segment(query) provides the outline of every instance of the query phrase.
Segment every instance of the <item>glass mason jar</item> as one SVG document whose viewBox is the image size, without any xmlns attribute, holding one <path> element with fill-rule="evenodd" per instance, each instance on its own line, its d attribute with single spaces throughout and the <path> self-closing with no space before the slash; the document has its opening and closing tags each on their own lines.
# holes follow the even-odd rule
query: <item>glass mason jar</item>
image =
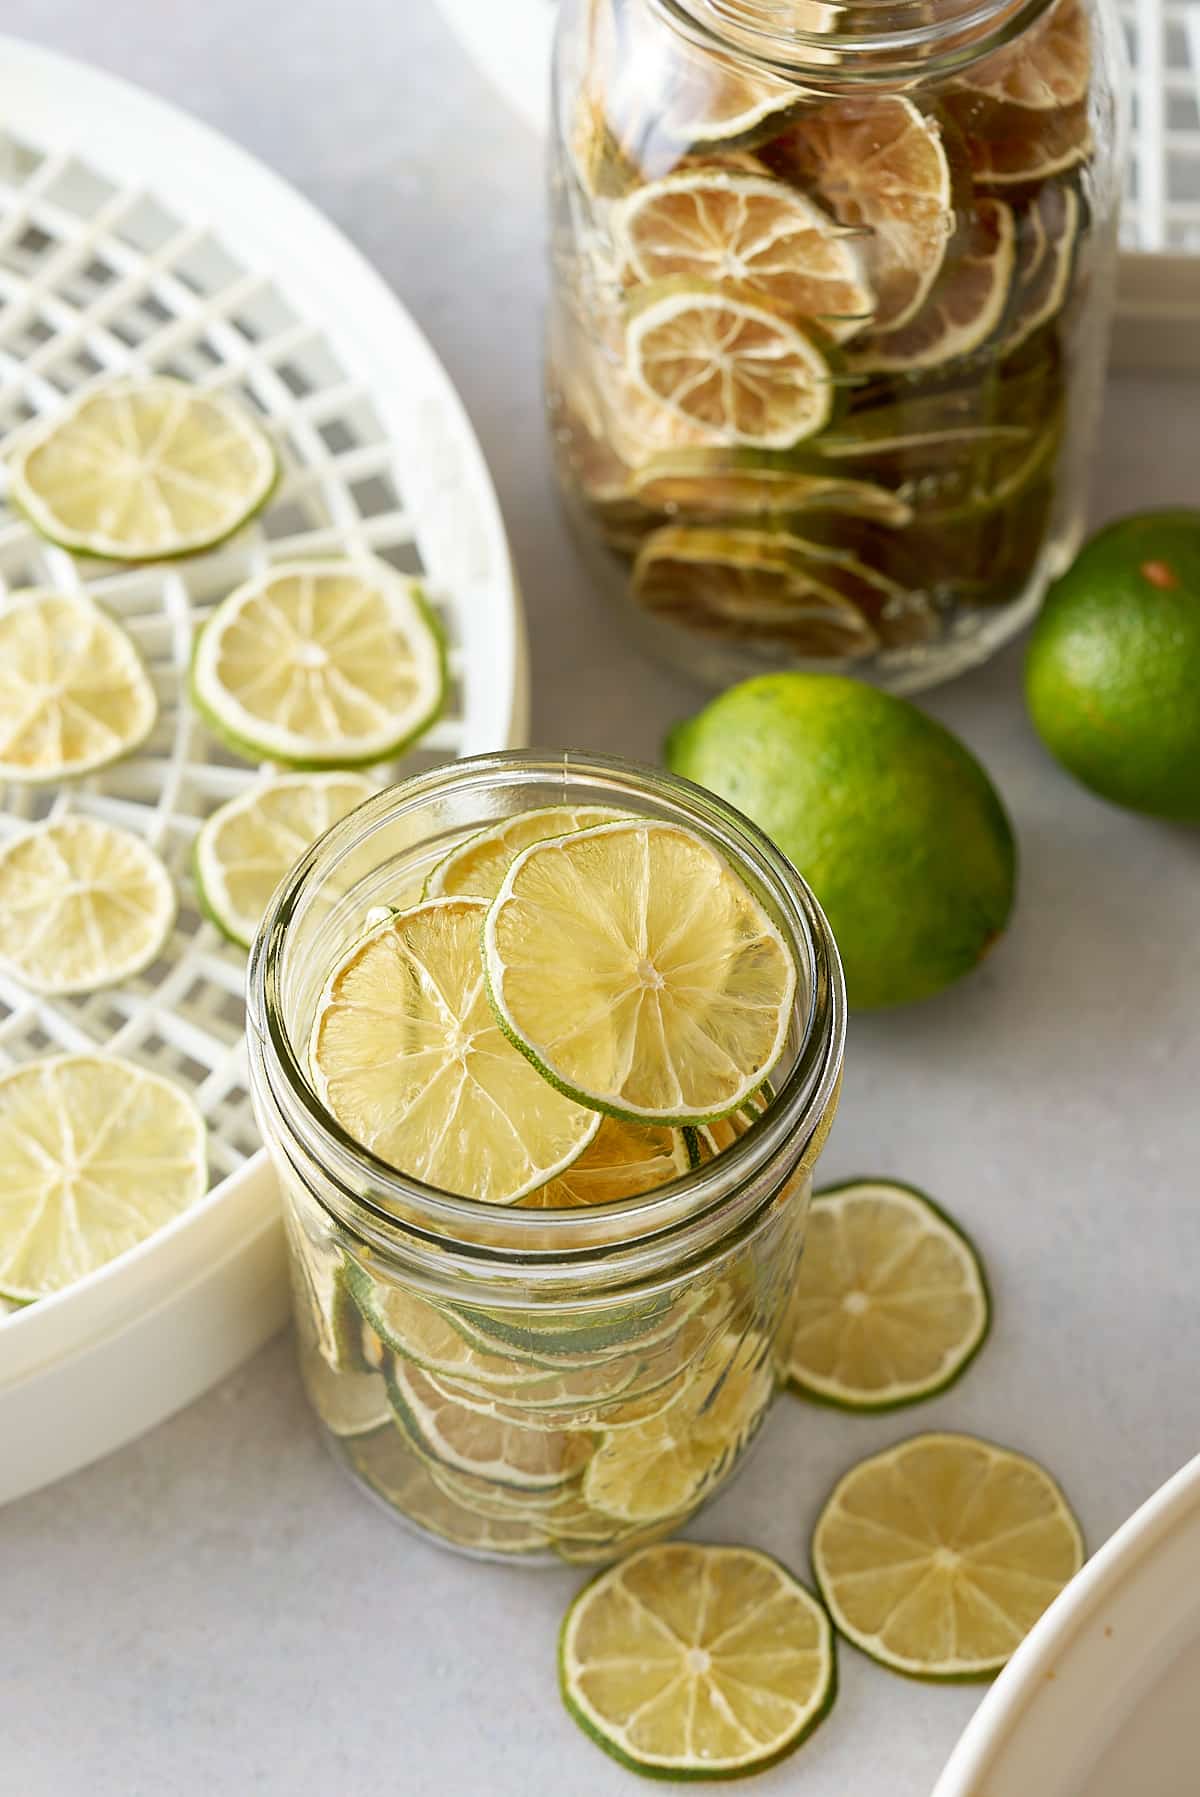
<svg viewBox="0 0 1200 1797">
<path fill-rule="evenodd" d="M 334 827 L 304 858 L 278 893 L 254 946 L 249 975 L 249 1056 L 257 1118 L 279 1176 L 289 1243 L 301 1368 L 308 1393 L 334 1455 L 355 1480 L 408 1524 L 470 1554 L 601 1563 L 678 1526 L 731 1475 L 764 1420 L 786 1349 L 789 1301 L 803 1239 L 813 1168 L 837 1108 L 846 1005 L 837 949 L 813 896 L 783 856 L 746 820 L 713 796 L 654 771 L 615 761 L 503 754 L 459 763 L 384 791 Z M 527 808 L 600 803 L 681 823 L 706 836 L 758 894 L 792 949 L 800 975 L 785 1057 L 772 1077 L 770 1099 L 750 1127 L 712 1125 L 714 1158 L 640 1198 L 574 1211 L 491 1206 L 419 1185 L 356 1144 L 321 1105 L 306 1075 L 306 1044 L 323 986 L 376 906 L 398 904 L 458 839 Z"/>
<path fill-rule="evenodd" d="M 603 584 L 623 603 L 654 652 L 713 685 L 784 665 L 853 672 L 898 690 L 917 690 L 983 659 L 1027 621 L 1078 547 L 1105 356 L 1123 150 L 1120 35 L 1110 0 L 563 0 L 556 59 L 548 393 L 555 461 L 571 517 Z"/>
</svg>

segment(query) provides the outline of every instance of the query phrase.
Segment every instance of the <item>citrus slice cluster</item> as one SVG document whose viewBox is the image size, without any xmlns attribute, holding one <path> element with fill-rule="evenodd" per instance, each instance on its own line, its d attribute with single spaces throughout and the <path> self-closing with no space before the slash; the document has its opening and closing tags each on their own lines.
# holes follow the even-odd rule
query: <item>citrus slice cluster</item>
<svg viewBox="0 0 1200 1797">
<path fill-rule="evenodd" d="M 762 904 L 707 839 L 680 825 L 599 805 L 561 805 L 519 813 L 451 845 L 425 880 L 425 896 L 373 922 L 330 974 L 317 1004 L 307 1058 L 314 1091 L 337 1126 L 381 1163 L 444 1194 L 556 1216 L 647 1198 L 734 1147 L 770 1107 L 766 1078 L 784 1053 L 796 1002 L 797 973 L 780 932 Z M 292 1253 L 303 1273 L 302 1356 L 312 1403 L 360 1477 L 443 1538 L 487 1552 L 553 1551 L 576 1563 L 601 1563 L 676 1526 L 717 1487 L 758 1430 L 782 1371 L 775 1339 L 787 1315 L 778 1284 L 765 1296 L 751 1255 L 738 1253 L 716 1275 L 674 1280 L 666 1289 L 581 1303 L 573 1291 L 508 1306 L 402 1283 L 364 1252 L 350 1256 L 331 1241 L 324 1256 L 298 1235 Z M 779 1219 L 781 1257 L 799 1252 L 795 1206 Z"/>
<path fill-rule="evenodd" d="M 1032 429 L 1019 398 L 1026 369 L 1035 373 L 1041 419 L 1058 414 L 1090 222 L 1074 173 L 1089 155 L 1090 26 L 1082 0 L 1056 0 L 1031 27 L 963 68 L 910 94 L 865 92 L 822 99 L 691 42 L 665 18 L 595 0 L 589 9 L 589 70 L 568 128 L 579 193 L 561 263 L 565 288 L 551 352 L 558 460 L 566 490 L 626 569 L 634 599 L 663 623 L 721 641 L 749 671 L 759 655 L 829 667 L 908 657 L 955 630 L 958 614 L 1012 600 L 1029 585 L 1050 524 L 1058 440 L 1021 489 L 993 480 L 996 434 Z M 852 557 L 886 589 L 882 597 L 811 579 L 811 553 L 797 566 L 794 538 Z M 948 464 L 978 497 L 968 526 L 935 555 Z M 870 454 L 881 426 L 895 448 L 886 460 Z M 976 414 L 966 435 L 955 420 L 964 398 Z M 736 530 L 757 532 L 757 545 L 730 541 Z"/>
<path fill-rule="evenodd" d="M 558 1182 L 565 1207 L 632 1194 L 676 1176 L 690 1160 L 680 1132 L 739 1110 L 762 1084 L 784 1051 L 796 988 L 796 970 L 779 930 L 743 881 L 706 840 L 679 825 L 591 808 L 561 808 L 508 819 L 451 851 L 426 884 L 433 896 L 376 924 L 331 975 L 318 1009 L 309 1055 L 320 1098 L 349 1133 L 387 1164 L 443 1189 L 492 1203 L 512 1203 Z"/>
</svg>

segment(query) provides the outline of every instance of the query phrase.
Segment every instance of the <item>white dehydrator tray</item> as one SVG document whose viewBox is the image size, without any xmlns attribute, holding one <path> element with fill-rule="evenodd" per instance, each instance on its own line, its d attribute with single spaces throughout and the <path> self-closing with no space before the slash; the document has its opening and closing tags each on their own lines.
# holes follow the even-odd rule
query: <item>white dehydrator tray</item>
<svg viewBox="0 0 1200 1797">
<path fill-rule="evenodd" d="M 1119 367 L 1200 369 L 1200 0 L 1118 0 L 1129 59 L 1132 91 L 1132 136 L 1123 212 L 1122 245 L 1112 361 Z M 551 48 L 559 0 L 439 0 L 443 11 L 476 63 L 529 123 L 544 131 L 548 114 Z"/>
<path fill-rule="evenodd" d="M 246 1087 L 242 1000 L 245 961 L 200 914 L 187 870 L 192 841 L 202 817 L 256 778 L 256 771 L 224 751 L 187 708 L 183 680 L 193 633 L 215 601 L 252 573 L 285 556 L 370 553 L 422 576 L 449 638 L 452 694 L 445 715 L 402 768 L 520 744 L 527 728 L 526 655 L 519 597 L 492 483 L 463 408 L 436 358 L 393 294 L 340 234 L 291 188 L 217 134 L 127 84 L 14 40 L 0 39 L 0 452 L 23 422 L 111 372 L 162 371 L 238 395 L 259 414 L 282 456 L 282 483 L 263 517 L 219 550 L 189 560 L 133 569 L 78 561 L 40 540 L 12 510 L 0 506 L 0 597 L 33 585 L 88 592 L 129 630 L 149 663 L 162 711 L 148 744 L 103 773 L 51 790 L 0 786 L 0 841 L 47 814 L 78 812 L 139 830 L 170 866 L 180 896 L 179 922 L 160 962 L 126 986 L 76 999 L 39 1000 L 0 974 L 0 1068 L 56 1051 L 110 1048 L 174 1077 L 195 1095 L 209 1123 L 211 1191 L 204 1201 L 150 1241 L 58 1296 L 0 1316 L 0 1503 L 34 1489 L 134 1437 L 223 1377 L 276 1330 L 286 1314 L 286 1274 L 274 1184 L 258 1143 Z"/>
</svg>

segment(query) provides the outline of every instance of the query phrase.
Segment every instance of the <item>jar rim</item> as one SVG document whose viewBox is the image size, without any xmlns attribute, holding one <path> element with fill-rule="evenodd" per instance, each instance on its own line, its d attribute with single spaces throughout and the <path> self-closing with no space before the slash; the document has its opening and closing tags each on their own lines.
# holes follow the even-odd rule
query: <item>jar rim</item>
<svg viewBox="0 0 1200 1797">
<path fill-rule="evenodd" d="M 790 19 L 782 19 L 780 0 L 648 0 L 700 49 L 736 56 L 761 73 L 786 82 L 811 81 L 815 86 L 931 79 L 952 73 L 1013 41 L 1056 4 L 1056 0 L 944 0 L 932 18 L 927 0 L 808 0 L 803 10 L 813 15 L 813 25 L 801 23 L 798 0 L 782 0 Z"/>
<path fill-rule="evenodd" d="M 278 890 L 255 940 L 248 970 L 247 1013 L 252 1079 L 285 1139 L 276 1145 L 303 1179 L 306 1170 L 320 1173 L 322 1190 L 313 1194 L 339 1221 L 385 1253 L 413 1255 L 437 1278 L 519 1263 L 526 1278 L 572 1265 L 584 1279 L 588 1269 L 638 1261 L 643 1271 L 671 1264 L 709 1239 L 723 1241 L 770 1196 L 803 1158 L 836 1098 L 846 1031 L 846 999 L 840 960 L 829 926 L 811 890 L 779 849 L 752 823 L 723 800 L 679 777 L 620 758 L 529 750 L 471 757 L 410 778 L 370 799 L 313 844 Z M 806 1005 L 793 1063 L 765 1116 L 716 1159 L 648 1195 L 582 1210 L 553 1211 L 497 1206 L 443 1192 L 398 1172 L 352 1139 L 323 1106 L 309 1082 L 283 1012 L 283 983 L 292 923 L 302 903 L 353 849 L 381 828 L 455 788 L 479 790 L 560 782 L 565 803 L 583 785 L 650 802 L 688 819 L 723 852 L 733 854 L 776 911 L 800 963 Z"/>
</svg>

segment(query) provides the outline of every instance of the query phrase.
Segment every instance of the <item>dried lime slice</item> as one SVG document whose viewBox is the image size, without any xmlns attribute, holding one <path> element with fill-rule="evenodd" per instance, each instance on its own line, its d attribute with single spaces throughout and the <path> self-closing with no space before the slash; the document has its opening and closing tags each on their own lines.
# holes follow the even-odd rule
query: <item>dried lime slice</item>
<svg viewBox="0 0 1200 1797">
<path fill-rule="evenodd" d="M 715 849 L 692 832 L 664 822 L 633 819 L 534 844 L 515 860 L 486 918 L 483 944 L 489 994 L 502 1028 L 549 1082 L 593 1109 L 632 1120 L 679 1125 L 704 1122 L 738 1108 L 762 1083 L 784 1050 L 796 987 L 796 969 L 782 937 L 762 906 Z"/>
<path fill-rule="evenodd" d="M 241 755 L 309 768 L 360 767 L 395 757 L 429 727 L 441 711 L 445 689 L 444 655 L 440 635 L 419 583 L 378 561 L 305 561 L 277 565 L 233 591 L 217 608 L 197 638 L 191 673 L 192 700 L 211 727 Z"/>
<path fill-rule="evenodd" d="M 836 393 L 827 355 L 788 315 L 773 310 L 754 296 L 690 280 L 639 290 L 627 330 L 628 367 L 635 383 L 661 409 L 700 432 L 708 443 L 784 449 L 813 436 L 829 423 Z"/>
<path fill-rule="evenodd" d="M 71 1285 L 161 1229 L 204 1195 L 207 1183 L 203 1120 L 193 1102 L 171 1082 L 117 1056 L 98 1053 L 61 1055 L 25 1063 L 0 1074 L 0 1162 L 5 1174 L 0 1208 L 0 1294 L 22 1302 L 44 1297 Z"/>
<path fill-rule="evenodd" d="M 826 512 L 873 521 L 885 526 L 902 527 L 912 520 L 912 506 L 889 489 L 874 483 L 814 471 L 810 457 L 801 468 L 789 452 L 685 447 L 656 453 L 628 476 L 628 488 L 644 506 L 680 514 L 690 523 L 751 523 L 760 518 L 779 519 Z"/>
<path fill-rule="evenodd" d="M 396 1416 L 417 1452 L 432 1463 L 518 1490 L 550 1490 L 560 1488 L 575 1478 L 591 1457 L 594 1448 L 590 1437 L 580 1433 L 527 1428 L 518 1423 L 495 1418 L 457 1401 L 412 1363 L 396 1362 L 387 1387 Z"/>
<path fill-rule="evenodd" d="M 1009 302 L 1016 257 L 1016 233 L 1012 209 L 1002 201 L 979 199 L 961 242 L 950 251 L 937 282 L 921 308 L 906 325 L 873 335 L 849 350 L 849 366 L 858 373 L 910 373 L 936 367 L 978 349 L 995 333 Z"/>
<path fill-rule="evenodd" d="M 0 848 L 0 960 L 29 990 L 48 995 L 84 994 L 132 977 L 155 961 L 170 933 L 176 914 L 175 892 L 168 872 L 157 855 L 138 836 L 118 827 L 85 817 L 67 816 L 33 827 Z"/>
<path fill-rule="evenodd" d="M 956 81 L 957 88 L 1004 103 L 1042 112 L 1076 105 L 1086 100 L 1090 77 L 1090 24 L 1082 0 L 1057 0 L 1035 23 L 1004 47 L 969 65 Z"/>
<path fill-rule="evenodd" d="M 643 1196 L 686 1174 L 693 1164 L 684 1132 L 661 1125 L 637 1124 L 613 1117 L 605 1117 L 593 1141 L 565 1173 L 520 1201 L 524 1208 L 567 1209 L 590 1207 Z"/>
<path fill-rule="evenodd" d="M 686 1383 L 673 1402 L 661 1412 L 630 1420 L 605 1434 L 584 1475 L 583 1496 L 594 1509 L 624 1522 L 645 1523 L 676 1515 L 694 1507 L 755 1433 L 765 1414 L 774 1390 L 774 1378 L 765 1342 L 753 1332 L 740 1338 L 732 1329 L 716 1337 L 688 1370 Z"/>
<path fill-rule="evenodd" d="M 676 277 L 740 286 L 795 317 L 811 319 L 836 341 L 855 335 L 872 317 L 875 299 L 867 279 L 861 241 L 803 195 L 768 177 L 702 167 L 641 186 L 622 205 L 614 226 L 623 253 L 638 281 L 649 283 Z"/>
<path fill-rule="evenodd" d="M 628 816 L 616 807 L 595 805 L 591 806 L 554 806 L 520 812 L 474 834 L 437 864 L 426 882 L 425 897 L 462 896 L 493 899 L 509 866 L 517 854 L 532 843 Z"/>
<path fill-rule="evenodd" d="M 956 1382 L 982 1346 L 990 1324 L 990 1300 L 981 1264 L 968 1239 L 924 1195 L 893 1181 L 856 1181 L 817 1195 L 811 1207 L 804 1255 L 796 1279 L 788 1373 L 794 1387 L 804 1395 L 841 1408 L 860 1411 L 889 1410 L 930 1398 Z"/>
<path fill-rule="evenodd" d="M 469 898 L 435 899 L 388 918 L 359 942 L 331 976 L 318 1006 L 308 1059 L 320 1100 L 349 1134 L 388 1165 L 446 1191 L 496 1204 L 509 1204 L 566 1170 L 592 1140 L 600 1119 L 549 1084 L 511 1044 L 489 1007 L 479 946 L 487 902 Z M 555 980 L 566 1001 L 565 982 Z"/>
<path fill-rule="evenodd" d="M 667 526 L 648 537 L 634 565 L 634 596 L 652 613 L 713 634 L 768 638 L 788 647 L 795 655 L 818 659 L 861 659 L 879 648 L 879 637 L 856 602 L 838 589 L 838 559 L 782 532 Z"/>
<path fill-rule="evenodd" d="M 321 1354 L 300 1354 L 300 1366 L 302 1381 L 311 1404 L 321 1422 L 335 1435 L 342 1438 L 367 1434 L 385 1426 L 394 1427 L 391 1407 L 383 1377 L 377 1372 L 365 1373 L 333 1368 Z"/>
<path fill-rule="evenodd" d="M 369 779 L 348 771 L 323 774 L 285 774 L 256 785 L 221 807 L 208 818 L 197 835 L 194 853 L 195 880 L 203 908 L 226 936 L 240 946 L 248 949 L 277 886 L 305 851 L 334 824 L 378 790 Z"/>
<path fill-rule="evenodd" d="M 277 478 L 277 459 L 270 440 L 241 405 L 226 396 L 165 376 L 113 380 L 88 390 L 63 413 L 50 417 L 22 439 L 10 465 L 11 497 L 42 535 L 67 549 L 109 560 L 146 561 L 194 554 L 227 539 L 266 503 Z"/>
<path fill-rule="evenodd" d="M 974 182 L 980 189 L 1025 187 L 1075 168 L 1087 159 L 1093 143 L 1087 101 L 1053 110 L 1021 106 L 992 106 L 971 93 L 947 95 L 947 103 L 966 140 Z"/>
<path fill-rule="evenodd" d="M 565 1707 L 596 1744 L 633 1771 L 674 1779 L 727 1778 L 758 1771 L 794 1750 L 829 1712 L 837 1692 L 834 1634 L 823 1606 L 782 1565 L 756 1549 L 677 1542 L 645 1547 L 587 1585 L 566 1613 L 560 1637 L 560 1681 Z"/>
<path fill-rule="evenodd" d="M 11 596 L 0 610 L 0 779 L 25 784 L 63 780 L 103 767 L 136 749 L 148 737 L 159 711 L 154 687 L 129 637 L 92 602 L 40 590 Z"/>
<path fill-rule="evenodd" d="M 920 1679 L 957 1681 L 990 1677 L 1003 1666 L 1046 1608 L 1082 1566 L 1085 1552 L 1079 1527 L 1059 1487 L 1044 1469 L 1024 1456 L 964 1434 L 919 1435 L 858 1464 L 840 1480 L 817 1523 L 812 1550 L 815 1577 L 838 1629 L 867 1655 L 892 1669 Z"/>
<path fill-rule="evenodd" d="M 470 1510 L 436 1482 L 432 1470 L 412 1449 L 399 1429 L 392 1424 L 345 1443 L 348 1462 L 378 1497 L 409 1520 L 453 1546 L 479 1555 L 518 1556 L 538 1551 L 548 1545 L 546 1533 L 541 1525 L 512 1516 L 492 1517 Z"/>
<path fill-rule="evenodd" d="M 761 153 L 772 170 L 822 202 L 842 225 L 863 231 L 868 248 L 868 269 L 876 297 L 875 330 L 892 329 L 909 321 L 923 304 L 941 270 L 954 225 L 955 181 L 940 120 L 902 96 L 878 95 L 839 99 L 806 111 Z"/>
<path fill-rule="evenodd" d="M 1046 181 L 1018 216 L 1018 242 L 1014 302 L 1000 341 L 999 353 L 1011 355 L 1057 316 L 1070 295 L 1082 224 L 1082 204 L 1078 191 L 1068 183 Z"/>
</svg>

